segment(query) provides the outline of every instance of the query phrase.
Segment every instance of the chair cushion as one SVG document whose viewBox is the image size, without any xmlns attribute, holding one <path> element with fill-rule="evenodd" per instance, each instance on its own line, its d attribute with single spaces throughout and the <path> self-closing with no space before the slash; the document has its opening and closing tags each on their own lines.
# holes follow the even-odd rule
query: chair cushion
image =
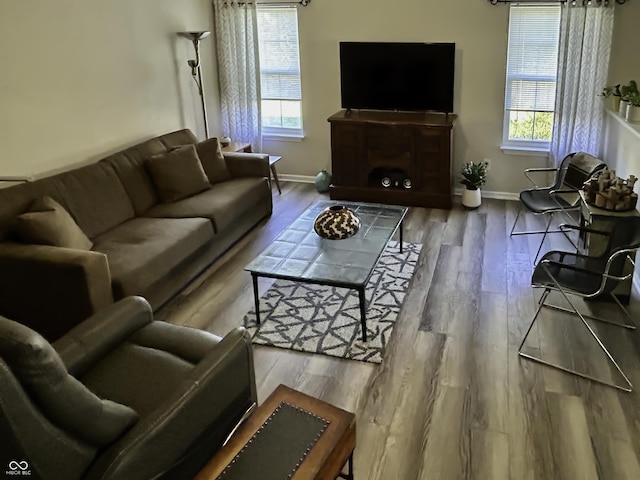
<svg viewBox="0 0 640 480">
<path fill-rule="evenodd" d="M 121 298 L 125 296 L 142 294 L 159 279 L 167 277 L 171 271 L 211 240 L 214 235 L 211 223 L 205 219 L 198 218 L 173 219 L 169 218 L 135 218 L 94 239 L 94 250 L 107 255 L 115 298 Z"/>
<path fill-rule="evenodd" d="M 158 204 L 143 214 L 148 217 L 178 218 L 197 217 L 209 218 L 213 223 L 217 234 L 232 226 L 236 220 L 240 218 L 247 212 L 254 208 L 256 203 L 269 202 L 271 194 L 266 178 L 250 177 L 244 177 L 230 180 L 212 185 L 210 189 L 197 195 L 179 201 L 171 204 Z"/>
<path fill-rule="evenodd" d="M 549 194 L 549 189 L 543 189 L 541 190 L 525 190 L 520 193 L 520 200 L 525 207 L 532 212 L 537 213 L 544 213 L 553 210 L 558 210 L 576 207 L 576 203 L 569 203 L 559 195 L 553 196 Z M 573 196 L 578 199 L 577 195 Z"/>
<path fill-rule="evenodd" d="M 595 293 L 601 285 L 603 272 L 608 258 L 596 257 L 591 257 L 560 251 L 552 251 L 546 253 L 537 264 L 532 275 L 532 285 L 538 287 L 556 287 L 554 278 L 563 289 L 587 295 Z M 543 261 L 553 262 L 544 266 Z"/>
<path fill-rule="evenodd" d="M 107 445 L 123 434 L 138 418 L 136 412 L 127 406 L 112 401 L 99 398 L 76 379 L 69 375 L 58 354 L 48 342 L 36 332 L 19 323 L 0 317 L 0 355 L 9 366 L 20 383 L 51 422 L 77 436 L 86 442 L 99 447 Z"/>
<path fill-rule="evenodd" d="M 228 180 L 232 177 L 231 176 L 226 164 L 218 139 L 214 137 L 199 143 L 196 146 L 197 152 L 210 183 L 213 184 Z"/>
<path fill-rule="evenodd" d="M 148 168 L 161 200 L 170 203 L 206 190 L 210 185 L 197 153 L 195 146 L 191 145 L 186 145 L 174 149 L 168 152 L 151 156 L 147 161 Z"/>
<path fill-rule="evenodd" d="M 193 368 L 193 364 L 168 352 L 158 349 L 141 346 L 133 342 L 126 342 L 105 356 L 85 374 L 81 378 L 82 382 L 98 394 L 132 406 L 143 418 L 155 410 L 185 378 Z"/>
<path fill-rule="evenodd" d="M 90 250 L 93 244 L 76 223 L 66 210 L 57 202 L 50 197 L 46 196 L 34 201 L 27 212 L 16 217 L 13 226 L 16 233 L 24 242 L 28 243 L 86 250 Z"/>
</svg>

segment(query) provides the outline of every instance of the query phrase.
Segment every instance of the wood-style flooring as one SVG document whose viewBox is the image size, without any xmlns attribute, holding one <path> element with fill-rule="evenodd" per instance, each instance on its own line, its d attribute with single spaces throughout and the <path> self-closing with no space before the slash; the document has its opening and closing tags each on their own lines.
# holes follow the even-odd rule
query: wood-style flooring
<svg viewBox="0 0 640 480">
<path fill-rule="evenodd" d="M 539 236 L 508 237 L 519 204 L 514 202 L 485 199 L 480 209 L 467 212 L 458 205 L 451 210 L 413 208 L 405 221 L 405 241 L 424 244 L 417 268 L 381 366 L 266 347 L 255 346 L 255 365 L 260 403 L 280 382 L 357 414 L 357 440 L 354 469 L 357 480 L 554 479 L 640 480 L 640 394 L 620 392 L 517 357 L 517 348 L 533 316 L 539 294 L 530 287 L 530 274 Z M 309 185 L 283 182 L 282 196 L 274 192 L 274 215 L 251 232 L 156 315 L 160 319 L 205 329 L 221 336 L 242 323 L 243 316 L 253 303 L 251 279 L 243 267 L 266 246 L 311 203 L 322 197 Z M 579 321 L 561 313 L 545 311 L 528 341 L 527 350 L 593 374 L 614 377 L 605 357 Z M 596 329 L 636 388 L 640 388 L 640 333 L 604 325 Z M 581 305 L 612 317 L 615 311 L 611 305 Z M 567 248 L 567 242 L 555 234 L 546 248 Z M 639 301 L 633 297 L 630 308 L 638 324 Z M 261 279 L 260 290 L 263 294 L 273 280 Z M 536 225 L 536 218 L 526 218 L 529 227 Z"/>
</svg>

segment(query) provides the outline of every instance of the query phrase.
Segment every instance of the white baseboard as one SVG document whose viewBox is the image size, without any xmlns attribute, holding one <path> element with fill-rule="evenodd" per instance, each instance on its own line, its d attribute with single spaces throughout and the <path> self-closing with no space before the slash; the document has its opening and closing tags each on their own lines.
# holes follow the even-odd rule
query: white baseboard
<svg viewBox="0 0 640 480">
<path fill-rule="evenodd" d="M 519 201 L 519 193 L 491 191 L 487 191 L 483 190 L 481 195 L 485 198 L 503 200 L 512 200 Z M 314 183 L 316 177 L 312 176 L 304 175 L 280 174 L 279 179 L 283 181 L 288 181 L 302 183 Z M 462 189 L 457 187 L 454 191 L 454 195 L 462 196 Z"/>
<path fill-rule="evenodd" d="M 278 179 L 284 181 L 288 181 L 300 183 L 314 183 L 316 177 L 312 176 L 302 175 L 282 174 L 278 174 Z"/>
<path fill-rule="evenodd" d="M 482 190 L 482 197 L 490 199 L 505 200 L 512 200 L 519 201 L 519 193 L 506 192 L 490 191 Z M 455 188 L 454 191 L 454 195 L 458 195 L 461 196 L 463 189 L 461 188 Z"/>
</svg>

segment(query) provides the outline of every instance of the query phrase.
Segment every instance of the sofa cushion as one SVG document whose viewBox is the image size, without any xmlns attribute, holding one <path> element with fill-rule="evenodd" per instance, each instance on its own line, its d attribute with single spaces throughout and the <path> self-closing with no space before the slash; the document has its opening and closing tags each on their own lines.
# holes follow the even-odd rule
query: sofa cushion
<svg viewBox="0 0 640 480">
<path fill-rule="evenodd" d="M 64 200 L 64 205 L 74 218 L 82 230 L 91 238 L 99 235 L 134 216 L 133 206 L 124 188 L 112 166 L 106 163 L 100 162 L 54 176 L 49 180 L 57 182 L 57 187 Z"/>
<path fill-rule="evenodd" d="M 198 140 L 192 132 L 188 129 L 180 130 L 165 134 L 156 138 L 165 146 L 166 150 L 170 150 L 174 147 L 184 145 L 192 144 L 196 144 Z"/>
<path fill-rule="evenodd" d="M 175 219 L 167 218 L 134 218 L 122 224 L 94 239 L 94 250 L 107 255 L 111 274 L 114 297 L 118 299 L 125 296 L 142 294 L 157 281 L 168 277 L 173 269 L 212 239 L 214 235 L 212 226 L 206 219 L 196 218 Z"/>
<path fill-rule="evenodd" d="M 167 150 L 163 143 L 157 139 L 152 139 L 129 148 L 125 150 L 102 160 L 102 162 L 110 164 L 115 170 L 132 202 L 136 215 L 138 215 L 148 209 L 159 201 L 158 196 L 146 166 L 146 159 L 153 155 L 166 152 Z"/>
<path fill-rule="evenodd" d="M 18 380 L 51 422 L 95 446 L 107 445 L 123 434 L 137 419 L 137 413 L 127 406 L 108 400 L 100 399 L 75 378 L 69 375 L 60 357 L 50 344 L 36 332 L 19 323 L 0 317 L 0 356 L 7 363 Z"/>
<path fill-rule="evenodd" d="M 196 195 L 171 204 L 158 204 L 143 214 L 149 217 L 176 218 L 201 217 L 210 219 L 214 225 L 216 233 L 223 232 L 233 224 L 235 220 L 254 207 L 257 202 L 270 202 L 271 193 L 269 189 L 267 178 L 245 177 L 230 180 L 212 185 L 210 189 Z"/>
<path fill-rule="evenodd" d="M 25 183 L 7 188 L 0 188 L 0 241 L 9 240 L 19 240 L 15 235 L 12 227 L 16 216 L 26 212 L 35 200 L 44 196 L 50 196 L 59 203 L 66 209 L 65 203 L 57 188 L 57 183 L 47 178 L 31 182 Z"/>
<path fill-rule="evenodd" d="M 90 250 L 93 244 L 76 223 L 66 210 L 57 202 L 50 197 L 46 196 L 33 201 L 28 211 L 16 217 L 13 224 L 16 232 L 22 241 L 28 243 L 86 250 Z"/>
<path fill-rule="evenodd" d="M 230 179 L 231 176 L 226 164 L 218 139 L 214 137 L 199 143 L 196 146 L 197 152 L 202 164 L 204 170 L 211 184 L 218 183 Z"/>
<path fill-rule="evenodd" d="M 194 145 L 186 145 L 174 149 L 168 152 L 152 156 L 147 161 L 147 166 L 162 201 L 170 203 L 206 190 L 211 186 L 206 176 Z"/>
</svg>

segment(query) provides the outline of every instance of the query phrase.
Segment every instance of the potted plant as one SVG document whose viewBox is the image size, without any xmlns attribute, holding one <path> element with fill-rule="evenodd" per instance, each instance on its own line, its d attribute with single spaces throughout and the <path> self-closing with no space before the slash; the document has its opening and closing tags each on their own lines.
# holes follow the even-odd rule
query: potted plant
<svg viewBox="0 0 640 480">
<path fill-rule="evenodd" d="M 629 97 L 629 105 L 627 108 L 626 116 L 626 120 L 631 123 L 640 123 L 640 93 L 636 93 Z"/>
<path fill-rule="evenodd" d="M 481 192 L 480 187 L 486 182 L 486 178 L 488 166 L 487 162 L 468 162 L 463 167 L 461 171 L 462 178 L 459 182 L 466 186 L 462 193 L 462 205 L 467 208 L 474 209 L 480 206 L 481 202 Z"/>
<path fill-rule="evenodd" d="M 602 91 L 599 96 L 605 101 L 610 98 L 612 99 L 612 104 L 608 105 L 614 112 L 618 112 L 620 109 L 621 91 L 620 93 L 620 84 L 612 86 L 606 86 Z"/>
<path fill-rule="evenodd" d="M 629 83 L 620 87 L 621 99 L 620 104 L 620 108 L 619 112 L 622 117 L 626 119 L 626 112 L 628 107 L 630 103 L 630 98 L 635 94 L 639 93 L 637 86 L 636 81 L 632 80 Z"/>
</svg>

